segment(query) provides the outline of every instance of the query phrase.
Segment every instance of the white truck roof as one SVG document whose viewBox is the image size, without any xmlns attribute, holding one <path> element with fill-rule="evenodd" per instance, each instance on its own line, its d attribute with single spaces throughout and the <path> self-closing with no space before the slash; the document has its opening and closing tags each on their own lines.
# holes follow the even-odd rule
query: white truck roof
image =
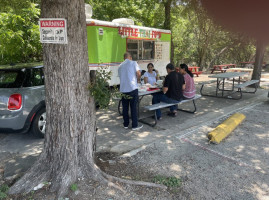
<svg viewBox="0 0 269 200">
<path fill-rule="evenodd" d="M 93 19 L 86 19 L 87 26 L 88 25 L 104 26 L 111 27 L 123 27 L 136 28 L 140 29 L 149 30 L 165 33 L 171 34 L 170 33 L 172 32 L 169 30 L 161 29 L 146 27 L 134 25 L 130 25 L 119 23 L 105 21 Z"/>
</svg>

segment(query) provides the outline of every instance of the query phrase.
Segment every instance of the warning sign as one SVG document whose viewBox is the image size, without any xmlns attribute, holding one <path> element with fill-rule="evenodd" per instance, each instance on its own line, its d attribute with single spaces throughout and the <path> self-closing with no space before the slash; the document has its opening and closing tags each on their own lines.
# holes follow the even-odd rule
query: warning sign
<svg viewBox="0 0 269 200">
<path fill-rule="evenodd" d="M 56 18 L 44 18 L 39 20 L 40 34 L 40 39 L 41 43 L 52 43 L 63 44 L 67 44 L 67 26 L 66 19 Z"/>
</svg>

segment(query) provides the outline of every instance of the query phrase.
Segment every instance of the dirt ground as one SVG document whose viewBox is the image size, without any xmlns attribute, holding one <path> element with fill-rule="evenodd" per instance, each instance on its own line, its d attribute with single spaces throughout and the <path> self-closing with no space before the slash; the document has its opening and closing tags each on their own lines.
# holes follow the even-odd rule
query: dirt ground
<svg viewBox="0 0 269 200">
<path fill-rule="evenodd" d="M 234 130 L 232 134 L 218 145 L 208 143 L 207 133 L 231 115 L 224 116 L 194 131 L 187 132 L 183 135 L 176 134 L 152 143 L 144 150 L 131 157 L 119 157 L 115 154 L 103 153 L 98 154 L 98 160 L 97 164 L 107 173 L 115 176 L 127 179 L 148 181 L 151 182 L 156 175 L 178 177 L 181 181 L 180 187 L 171 187 L 166 190 L 141 186 L 118 184 L 122 187 L 123 191 L 86 180 L 80 180 L 78 183 L 78 191 L 71 191 L 65 199 L 75 199 L 84 200 L 88 199 L 125 200 L 130 199 L 137 200 L 142 199 L 155 200 L 198 199 L 209 199 L 220 200 L 227 199 L 269 200 L 269 126 L 268 122 L 269 116 L 268 101 L 241 110 L 241 113 L 247 116 L 244 122 Z M 53 195 L 48 195 L 44 189 L 24 197 L 27 199 L 54 199 Z M 25 199 L 21 197 L 11 199 Z"/>
<path fill-rule="evenodd" d="M 175 177 L 180 181 L 180 185 L 175 187 L 168 187 L 167 190 L 142 186 L 129 185 L 118 183 L 122 190 L 84 179 L 80 180 L 76 183 L 77 187 L 75 191 L 70 190 L 69 194 L 61 199 L 70 200 L 87 200 L 91 199 L 96 200 L 154 200 L 202 199 L 227 200 L 233 199 L 238 200 L 269 200 L 269 102 L 268 98 L 264 97 L 256 103 L 245 106 L 235 111 L 246 115 L 246 119 L 223 141 L 219 144 L 213 144 L 208 142 L 207 134 L 223 121 L 233 114 L 233 112 L 225 113 L 208 122 L 194 128 L 191 127 L 179 132 L 180 125 L 176 125 L 172 128 L 173 133 L 152 142 L 146 145 L 145 149 L 136 153 L 132 156 L 101 152 L 97 153 L 96 163 L 103 171 L 120 178 L 151 182 L 156 176 Z M 27 195 L 11 196 L 6 199 L 20 200 L 23 199 L 48 200 L 55 199 L 54 194 L 47 193 L 47 187 Z M 16 154 L 5 153 L 0 155 L 0 185 L 4 183 L 12 184 L 3 179 L 4 163 Z M 205 79 L 202 75 L 197 82 L 202 81 Z M 209 98 L 211 101 L 219 99 Z M 161 128 L 158 132 L 162 132 Z"/>
</svg>

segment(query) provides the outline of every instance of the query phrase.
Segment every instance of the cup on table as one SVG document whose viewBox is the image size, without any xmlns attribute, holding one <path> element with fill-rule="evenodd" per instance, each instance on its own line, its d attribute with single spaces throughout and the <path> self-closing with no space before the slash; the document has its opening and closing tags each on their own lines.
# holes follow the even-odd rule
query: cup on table
<svg viewBox="0 0 269 200">
<path fill-rule="evenodd" d="M 157 80 L 156 84 L 159 86 L 162 86 L 163 84 L 163 80 Z"/>
</svg>

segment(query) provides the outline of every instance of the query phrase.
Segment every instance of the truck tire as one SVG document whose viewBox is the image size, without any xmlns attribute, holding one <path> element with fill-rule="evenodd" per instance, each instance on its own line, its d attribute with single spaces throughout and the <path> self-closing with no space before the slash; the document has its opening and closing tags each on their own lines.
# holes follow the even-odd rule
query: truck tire
<svg viewBox="0 0 269 200">
<path fill-rule="evenodd" d="M 33 134 L 37 137 L 42 138 L 44 138 L 45 134 L 46 124 L 46 110 L 47 109 L 43 108 L 39 110 L 34 118 L 34 120 L 33 120 L 31 129 Z"/>
</svg>

